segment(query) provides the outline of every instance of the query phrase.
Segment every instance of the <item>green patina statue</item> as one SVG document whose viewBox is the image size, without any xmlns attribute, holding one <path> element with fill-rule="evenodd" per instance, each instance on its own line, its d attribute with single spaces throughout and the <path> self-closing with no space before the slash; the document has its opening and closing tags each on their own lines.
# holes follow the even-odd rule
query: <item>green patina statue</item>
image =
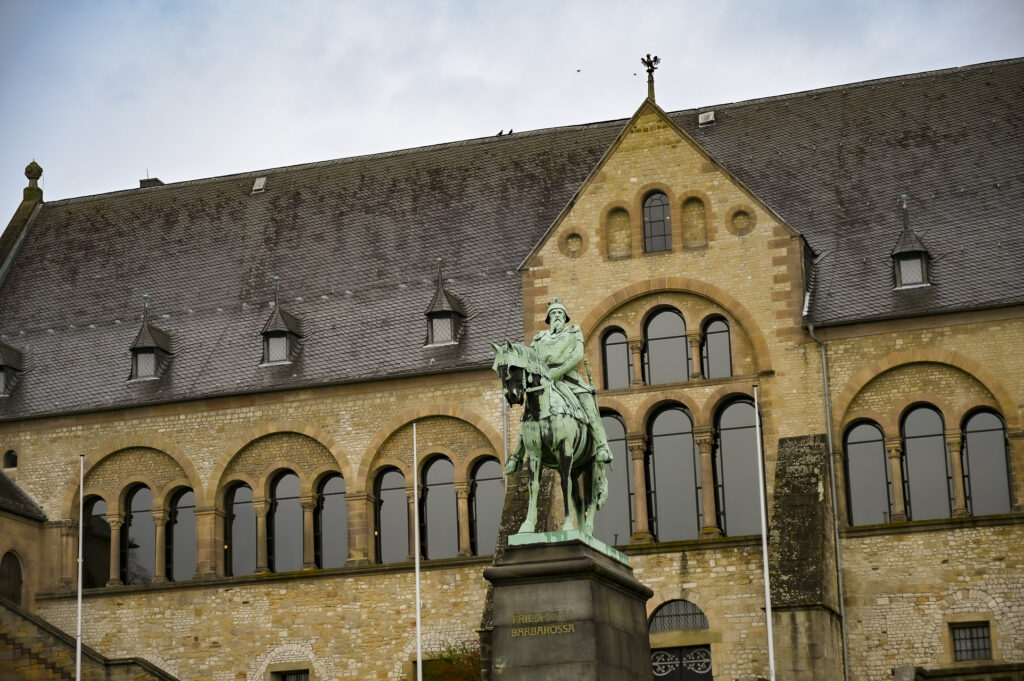
<svg viewBox="0 0 1024 681">
<path fill-rule="evenodd" d="M 506 341 L 504 346 L 492 345 L 495 355 L 494 369 L 501 378 L 504 396 L 510 404 L 522 404 L 524 408 L 519 444 L 506 463 L 506 472 L 512 473 L 525 467 L 530 473 L 530 492 L 527 516 L 519 533 L 535 532 L 537 520 L 537 500 L 542 466 L 558 469 L 560 475 L 565 511 L 563 530 L 579 530 L 592 535 L 596 510 L 602 506 L 607 496 L 607 480 L 604 466 L 613 461 L 596 402 L 593 386 L 579 375 L 577 368 L 584 356 L 583 337 L 579 327 L 571 324 L 565 305 L 556 298 L 548 305 L 546 321 L 551 328 L 537 332 L 530 346 Z"/>
</svg>

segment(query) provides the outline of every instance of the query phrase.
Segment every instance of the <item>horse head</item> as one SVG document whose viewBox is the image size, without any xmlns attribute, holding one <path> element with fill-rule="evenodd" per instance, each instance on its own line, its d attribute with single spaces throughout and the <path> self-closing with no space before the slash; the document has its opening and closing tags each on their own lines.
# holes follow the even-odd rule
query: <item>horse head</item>
<svg viewBox="0 0 1024 681">
<path fill-rule="evenodd" d="M 509 404 L 516 405 L 524 403 L 528 389 L 539 385 L 542 379 L 549 376 L 547 366 L 539 357 L 534 349 L 517 342 L 506 341 L 504 345 L 490 344 L 495 354 L 495 358 L 492 368 L 499 376 L 502 382 L 503 392 Z"/>
</svg>

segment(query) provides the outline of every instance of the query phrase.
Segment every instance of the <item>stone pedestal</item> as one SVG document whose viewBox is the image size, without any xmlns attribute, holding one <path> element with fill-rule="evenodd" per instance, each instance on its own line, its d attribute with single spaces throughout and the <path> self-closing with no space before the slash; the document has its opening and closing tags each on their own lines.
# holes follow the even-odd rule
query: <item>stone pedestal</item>
<svg viewBox="0 0 1024 681">
<path fill-rule="evenodd" d="M 492 583 L 494 596 L 493 635 L 493 679 L 504 681 L 650 681 L 650 648 L 645 603 L 654 593 L 635 579 L 624 555 L 592 538 L 572 531 L 510 537 L 503 564 L 486 569 L 483 576 Z"/>
</svg>

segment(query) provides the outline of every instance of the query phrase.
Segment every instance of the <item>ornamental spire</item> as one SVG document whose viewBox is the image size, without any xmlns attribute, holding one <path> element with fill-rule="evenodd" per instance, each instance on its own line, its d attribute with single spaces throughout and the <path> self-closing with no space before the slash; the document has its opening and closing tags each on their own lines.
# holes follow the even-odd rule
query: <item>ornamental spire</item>
<svg viewBox="0 0 1024 681">
<path fill-rule="evenodd" d="M 650 53 L 648 53 L 645 58 L 641 58 L 641 62 L 646 68 L 648 76 L 648 97 L 652 102 L 655 101 L 654 78 L 653 74 L 660 63 L 660 58 L 657 56 L 652 57 Z"/>
</svg>

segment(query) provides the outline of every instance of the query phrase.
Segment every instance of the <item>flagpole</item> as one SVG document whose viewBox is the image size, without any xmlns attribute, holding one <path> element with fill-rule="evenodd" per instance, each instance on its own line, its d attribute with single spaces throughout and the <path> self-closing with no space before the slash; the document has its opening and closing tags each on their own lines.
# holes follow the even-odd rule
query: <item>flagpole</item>
<svg viewBox="0 0 1024 681">
<path fill-rule="evenodd" d="M 415 604 L 416 632 L 416 659 L 417 681 L 422 681 L 422 642 L 421 619 L 420 588 L 420 536 L 418 466 L 416 421 L 412 423 L 413 443 L 413 453 L 414 539 Z"/>
<path fill-rule="evenodd" d="M 766 607 L 766 619 L 770 681 L 776 681 L 775 671 L 772 621 L 768 555 L 768 541 L 765 490 L 765 478 L 763 466 L 762 435 L 758 395 L 758 389 L 756 384 L 753 388 L 754 396 L 756 448 L 757 452 L 758 483 L 762 540 L 763 575 Z"/>
<path fill-rule="evenodd" d="M 84 453 L 80 453 L 79 508 L 79 521 L 77 563 L 77 625 L 76 648 L 76 681 L 81 681 L 82 620 L 83 559 L 84 513 Z"/>
</svg>

